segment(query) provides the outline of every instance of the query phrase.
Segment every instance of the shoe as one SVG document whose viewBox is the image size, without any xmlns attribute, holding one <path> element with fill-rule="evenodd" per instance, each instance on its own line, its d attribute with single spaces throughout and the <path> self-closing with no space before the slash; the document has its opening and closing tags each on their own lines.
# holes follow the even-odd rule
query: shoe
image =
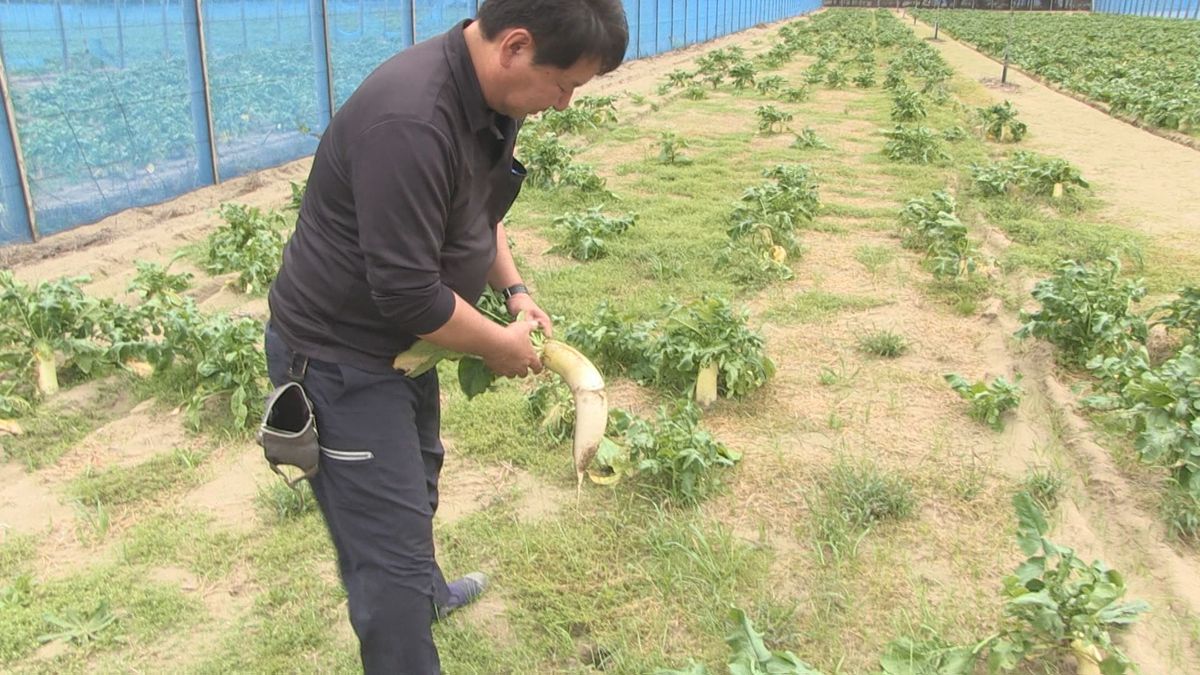
<svg viewBox="0 0 1200 675">
<path fill-rule="evenodd" d="M 487 587 L 488 579 L 484 573 L 476 571 L 448 583 L 448 598 L 446 603 L 436 608 L 437 619 L 441 620 L 453 612 L 477 600 Z"/>
</svg>

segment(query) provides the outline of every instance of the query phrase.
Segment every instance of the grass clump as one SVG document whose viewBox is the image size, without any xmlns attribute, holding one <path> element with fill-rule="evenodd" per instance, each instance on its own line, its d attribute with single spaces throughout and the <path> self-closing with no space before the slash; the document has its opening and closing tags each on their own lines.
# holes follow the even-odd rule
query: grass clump
<svg viewBox="0 0 1200 675">
<path fill-rule="evenodd" d="M 820 494 L 810 506 L 812 510 L 812 536 L 822 563 L 852 558 L 856 555 L 858 544 L 868 531 L 879 523 L 902 520 L 910 516 L 916 503 L 911 483 L 902 476 L 888 473 L 869 461 L 851 463 L 843 460 L 836 464 L 822 482 L 823 488 Z"/>
<path fill-rule="evenodd" d="M 882 329 L 869 332 L 859 337 L 858 346 L 861 351 L 873 355 L 885 358 L 896 358 L 906 353 L 908 349 L 908 341 L 903 335 L 887 329 Z"/>
</svg>

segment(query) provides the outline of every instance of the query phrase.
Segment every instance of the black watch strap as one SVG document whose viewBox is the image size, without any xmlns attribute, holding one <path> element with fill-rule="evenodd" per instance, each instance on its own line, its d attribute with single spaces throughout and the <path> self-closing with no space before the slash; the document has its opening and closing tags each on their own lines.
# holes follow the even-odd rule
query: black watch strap
<svg viewBox="0 0 1200 675">
<path fill-rule="evenodd" d="M 501 295 L 506 302 L 511 299 L 514 295 L 521 294 L 529 294 L 528 288 L 523 284 L 517 283 L 502 290 Z"/>
</svg>

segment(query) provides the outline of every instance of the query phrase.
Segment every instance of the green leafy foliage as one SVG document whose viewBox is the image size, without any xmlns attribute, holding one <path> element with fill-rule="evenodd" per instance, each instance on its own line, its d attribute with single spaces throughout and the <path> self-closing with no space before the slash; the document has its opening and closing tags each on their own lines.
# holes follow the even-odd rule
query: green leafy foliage
<svg viewBox="0 0 1200 675">
<path fill-rule="evenodd" d="M 713 296 L 705 296 L 688 304 L 668 303 L 659 338 L 653 348 L 653 360 L 656 364 L 656 381 L 665 388 L 682 393 L 692 391 L 699 370 L 715 362 L 718 369 L 718 392 L 728 398 L 740 398 L 765 384 L 775 374 L 775 364 L 766 354 L 763 336 L 747 327 L 748 313 L 735 311 L 727 300 Z"/>
<path fill-rule="evenodd" d="M 988 425 L 998 431 L 1003 429 L 1004 423 L 1003 417 L 1004 413 L 1018 406 L 1023 392 L 1019 385 L 1020 375 L 1012 383 L 1003 377 L 997 377 L 990 383 L 983 380 L 971 383 L 960 375 L 951 373 L 944 376 L 949 386 L 970 404 L 970 417 Z"/>
<path fill-rule="evenodd" d="M 690 400 L 659 408 L 655 421 L 647 420 L 622 411 L 612 413 L 611 431 L 623 453 L 599 458 L 600 462 L 619 475 L 634 474 L 641 481 L 662 492 L 668 500 L 681 503 L 695 503 L 709 497 L 721 484 L 720 471 L 733 466 L 741 460 L 741 455 L 725 446 L 699 426 L 700 411 Z"/>
<path fill-rule="evenodd" d="M 0 368 L 13 374 L 14 379 L 5 385 L 3 392 L 9 411 L 28 410 L 30 402 L 41 396 L 51 395 L 58 390 L 58 373 L 67 368 L 89 377 L 102 366 L 116 363 L 119 342 L 126 339 L 142 339 L 127 308 L 111 300 L 96 299 L 84 293 L 79 285 L 89 280 L 85 277 L 63 278 L 28 286 L 16 280 L 10 271 L 3 269 L 0 273 Z"/>
<path fill-rule="evenodd" d="M 1052 196 L 1058 191 L 1064 192 L 1078 187 L 1087 188 L 1089 184 L 1081 175 L 1079 169 L 1062 159 L 1043 157 L 1030 152 L 1017 151 L 1010 160 L 980 165 L 972 165 L 972 178 L 978 191 L 985 195 L 1005 195 L 1020 190 L 1039 196 Z"/>
<path fill-rule="evenodd" d="M 91 612 L 81 613 L 74 609 L 68 610 L 61 615 L 47 613 L 42 618 L 56 630 L 38 637 L 39 642 L 63 641 L 81 646 L 85 646 L 100 639 L 101 633 L 117 622 L 117 617 L 111 610 L 107 600 L 102 600 Z"/>
<path fill-rule="evenodd" d="M 893 93 L 893 106 L 891 110 L 891 118 L 898 122 L 914 122 L 926 118 L 928 114 L 920 94 L 913 90 L 906 87 L 899 87 Z"/>
<path fill-rule="evenodd" d="M 193 276 L 190 272 L 176 273 L 171 273 L 168 266 L 163 266 L 154 262 L 140 261 L 135 261 L 136 273 L 129 286 L 129 291 L 134 292 L 145 300 L 181 293 L 189 288 Z"/>
<path fill-rule="evenodd" d="M 757 80 L 755 87 L 759 94 L 766 96 L 780 92 L 785 88 L 787 81 L 782 76 L 774 75 L 762 77 Z"/>
<path fill-rule="evenodd" d="M 834 89 L 844 88 L 848 81 L 845 69 L 840 67 L 829 69 L 826 74 L 825 81 L 827 86 Z"/>
<path fill-rule="evenodd" d="M 224 223 L 207 238 L 203 264 L 206 271 L 213 274 L 238 273 L 237 286 L 241 291 L 250 294 L 263 294 L 277 275 L 286 238 L 282 231 L 287 224 L 282 214 L 274 211 L 264 213 L 259 208 L 233 203 L 221 204 L 219 213 Z"/>
<path fill-rule="evenodd" d="M 743 288 L 750 290 L 759 290 L 772 283 L 794 279 L 794 274 L 790 266 L 786 264 L 787 252 L 783 247 L 767 243 L 755 237 L 730 240 L 719 252 L 717 258 L 718 265 L 727 272 L 734 283 Z"/>
<path fill-rule="evenodd" d="M 558 187 L 574 187 L 584 192 L 601 193 L 605 192 L 605 181 L 595 173 L 591 166 L 573 164 L 574 151 L 560 140 L 558 134 L 536 130 L 537 125 L 523 127 L 518 137 L 517 151 L 527 170 L 527 183 L 535 188 L 544 189 L 552 189 Z"/>
<path fill-rule="evenodd" d="M 805 127 L 802 131 L 797 134 L 796 138 L 790 146 L 794 148 L 807 149 L 828 149 L 830 146 L 821 139 L 811 127 Z"/>
<path fill-rule="evenodd" d="M 614 217 L 605 215 L 599 207 L 593 207 L 584 212 L 572 212 L 554 219 L 554 226 L 562 235 L 562 242 L 552 248 L 550 252 L 563 253 L 577 260 L 584 261 L 599 259 L 609 254 L 607 240 L 613 236 L 622 234 L 634 225 L 637 216 L 631 213 Z"/>
<path fill-rule="evenodd" d="M 781 93 L 781 98 L 785 101 L 795 103 L 807 101 L 811 94 L 808 85 L 802 85 L 798 87 L 788 87 L 783 89 Z"/>
<path fill-rule="evenodd" d="M 772 650 L 767 647 L 761 634 L 756 631 L 745 612 L 737 607 L 730 610 L 730 621 L 734 626 L 733 630 L 725 639 L 732 652 L 728 666 L 729 675 L 820 675 L 820 671 L 815 670 L 790 651 L 781 652 Z M 710 675 L 705 665 L 692 662 L 686 670 L 658 670 L 654 675 Z"/>
<path fill-rule="evenodd" d="M 288 205 L 290 209 L 298 212 L 301 208 L 306 190 L 306 182 L 289 181 L 290 193 L 290 197 Z"/>
<path fill-rule="evenodd" d="M 999 142 L 1020 142 L 1027 131 L 1027 125 L 1019 120 L 1017 111 L 1009 100 L 1002 103 L 978 109 L 977 113 L 983 133 L 986 137 Z"/>
<path fill-rule="evenodd" d="M 660 134 L 658 161 L 664 164 L 690 164 L 692 160 L 684 155 L 681 151 L 689 147 L 688 141 L 674 132 L 666 131 Z"/>
<path fill-rule="evenodd" d="M 888 139 L 885 143 L 883 150 L 885 156 L 895 161 L 916 164 L 927 164 L 948 160 L 949 156 L 944 150 L 940 140 L 934 131 L 926 127 L 905 127 L 899 125 L 895 128 L 884 132 L 884 136 Z"/>
<path fill-rule="evenodd" d="M 957 11 L 939 16 L 943 28 L 994 57 L 1001 58 L 1007 51 L 1013 63 L 1076 93 L 1107 105 L 1113 113 L 1133 117 L 1156 127 L 1194 132 L 1200 125 L 1200 92 L 1195 85 L 1200 62 L 1200 46 L 1195 39 L 1194 26 L 1185 22 L 1160 21 L 1140 17 L 1098 13 L 1080 15 L 1020 14 L 1011 17 L 1002 13 Z M 917 10 L 922 19 L 930 20 L 928 12 Z"/>
<path fill-rule="evenodd" d="M 1129 410 L 1137 435 L 1135 446 L 1143 461 L 1169 469 L 1175 482 L 1194 495 L 1200 495 L 1200 348 L 1190 344 L 1184 346 L 1176 355 L 1155 368 L 1148 369 L 1130 381 L 1124 389 L 1124 397 L 1131 406 Z"/>
<path fill-rule="evenodd" d="M 884 675 L 973 675 L 977 659 L 971 647 L 950 645 L 937 638 L 918 641 L 906 636 L 888 643 L 879 661 Z"/>
<path fill-rule="evenodd" d="M 1157 317 L 1153 323 L 1164 326 L 1170 329 L 1184 331 L 1194 338 L 1200 334 L 1200 287 L 1189 286 L 1178 290 L 1178 298 L 1155 308 L 1153 314 Z"/>
<path fill-rule="evenodd" d="M 945 191 L 936 191 L 927 199 L 920 198 L 909 200 L 901 211 L 900 228 L 903 245 L 907 248 L 924 251 L 934 276 L 940 279 L 966 277 L 976 271 L 978 253 L 974 244 L 969 239 L 966 227 L 955 215 L 955 200 Z"/>
<path fill-rule="evenodd" d="M 800 225 L 811 222 L 820 208 L 819 187 L 810 168 L 802 164 L 780 164 L 764 171 L 764 176 L 772 180 L 746 190 L 731 212 L 727 233 L 733 241 L 749 239 L 761 250 L 769 252 L 771 246 L 780 246 L 790 255 L 797 255 L 801 249 L 794 232 Z"/>
<path fill-rule="evenodd" d="M 787 123 L 792 121 L 793 115 L 779 109 L 772 105 L 762 105 L 755 108 L 755 114 L 758 120 L 758 129 L 761 134 L 767 135 L 777 133 L 781 133 L 787 129 Z"/>
<path fill-rule="evenodd" d="M 559 135 L 570 133 L 582 133 L 616 123 L 617 119 L 614 96 L 585 96 L 577 99 L 569 106 L 563 110 L 549 109 L 542 113 L 534 123 L 540 133 L 553 133 Z"/>
<path fill-rule="evenodd" d="M 1032 291 L 1033 297 L 1041 303 L 1041 309 L 1030 313 L 1022 312 L 1023 325 L 1016 333 L 1018 338 L 1036 337 L 1045 339 L 1059 347 L 1062 360 L 1069 365 L 1082 365 L 1095 356 L 1105 356 L 1123 353 L 1131 341 L 1144 342 L 1148 333 L 1145 319 L 1132 313 L 1129 306 L 1144 297 L 1147 291 L 1141 280 L 1120 280 L 1121 265 L 1118 259 L 1111 257 L 1102 262 L 1088 266 L 1070 260 L 1062 261 L 1053 277 L 1038 282 Z"/>
<path fill-rule="evenodd" d="M 1043 514 L 1028 493 L 1020 492 L 1013 499 L 1018 517 L 1018 540 L 1022 550 L 1028 557 L 1004 582 L 1006 621 L 1000 633 L 976 649 L 980 652 L 986 645 L 988 666 L 994 672 L 1015 670 L 1026 661 L 1050 653 L 1071 650 L 1077 655 L 1083 652 L 1098 657 L 1101 672 L 1119 675 L 1131 671 L 1133 664 L 1113 642 L 1110 631 L 1130 624 L 1150 608 L 1142 601 L 1119 603 L 1126 590 L 1123 576 L 1097 560 L 1089 565 L 1078 558 L 1072 549 L 1054 544 L 1045 537 L 1048 527 Z"/>
<path fill-rule="evenodd" d="M 730 66 L 729 73 L 733 87 L 739 91 L 755 86 L 755 79 L 757 75 L 757 70 L 751 61 L 740 61 Z"/>
</svg>

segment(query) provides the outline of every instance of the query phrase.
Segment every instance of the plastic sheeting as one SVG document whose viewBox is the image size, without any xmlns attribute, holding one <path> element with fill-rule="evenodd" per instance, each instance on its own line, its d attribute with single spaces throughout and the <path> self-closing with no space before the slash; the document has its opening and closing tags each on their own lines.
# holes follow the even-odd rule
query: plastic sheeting
<svg viewBox="0 0 1200 675">
<path fill-rule="evenodd" d="M 164 201 L 213 182 L 274 166 L 312 153 L 332 113 L 376 66 L 405 48 L 443 32 L 458 21 L 475 15 L 478 0 L 65 0 L 32 2 L 0 0 L 0 47 L 26 179 L 31 194 L 38 234 L 45 235 L 94 221 L 127 208 Z M 821 0 L 624 0 L 631 33 L 628 59 L 645 57 L 817 9 Z M 9 120 L 0 106 L 0 244 L 32 240 L 33 232 L 25 206 L 15 146 L 9 136 Z"/>
</svg>

